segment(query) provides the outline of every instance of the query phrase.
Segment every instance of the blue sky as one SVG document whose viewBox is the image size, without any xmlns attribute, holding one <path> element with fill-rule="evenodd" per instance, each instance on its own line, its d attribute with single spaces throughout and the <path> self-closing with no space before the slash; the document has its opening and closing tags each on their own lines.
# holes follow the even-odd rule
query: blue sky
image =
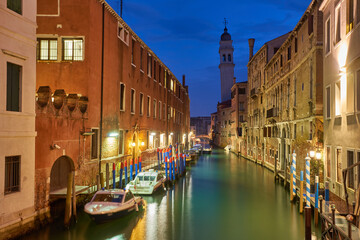
<svg viewBox="0 0 360 240">
<path fill-rule="evenodd" d="M 137 34 L 171 70 L 181 82 L 182 74 L 186 74 L 186 83 L 189 87 L 191 116 L 207 116 L 216 111 L 216 105 L 220 98 L 220 73 L 218 68 L 219 60 L 218 52 L 220 37 L 223 32 L 224 26 L 223 21 L 226 16 L 228 23 L 228 31 L 232 37 L 234 48 L 235 76 L 238 82 L 247 81 L 248 42 L 247 38 L 255 38 L 255 52 L 266 42 L 292 30 L 312 0 L 255 0 L 251 1 L 239 0 L 218 1 L 212 0 L 123 0 L 123 18 L 127 23 Z M 120 0 L 108 0 L 109 4 L 119 13 Z"/>
</svg>

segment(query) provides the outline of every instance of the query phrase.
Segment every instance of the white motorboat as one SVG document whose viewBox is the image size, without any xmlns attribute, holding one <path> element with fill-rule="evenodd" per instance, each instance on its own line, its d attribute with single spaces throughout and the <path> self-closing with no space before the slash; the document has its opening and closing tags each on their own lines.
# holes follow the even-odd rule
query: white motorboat
<svg viewBox="0 0 360 240">
<path fill-rule="evenodd" d="M 131 190 L 134 194 L 149 195 L 150 195 L 158 189 L 163 187 L 164 184 L 166 180 L 166 178 L 162 173 L 155 171 L 153 170 L 155 169 L 150 169 L 150 170 L 146 172 L 142 172 L 138 173 L 138 174 L 133 181 L 131 181 L 126 185 L 126 189 L 127 189 Z"/>
</svg>

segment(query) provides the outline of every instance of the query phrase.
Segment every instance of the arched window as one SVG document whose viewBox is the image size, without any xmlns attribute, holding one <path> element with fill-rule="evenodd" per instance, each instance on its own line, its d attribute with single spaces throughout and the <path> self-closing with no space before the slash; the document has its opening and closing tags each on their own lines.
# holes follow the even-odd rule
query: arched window
<svg viewBox="0 0 360 240">
<path fill-rule="evenodd" d="M 226 56 L 227 55 L 223 54 L 223 62 L 227 61 L 226 60 Z"/>
<path fill-rule="evenodd" d="M 228 61 L 231 62 L 231 55 L 229 53 L 228 57 Z"/>
</svg>

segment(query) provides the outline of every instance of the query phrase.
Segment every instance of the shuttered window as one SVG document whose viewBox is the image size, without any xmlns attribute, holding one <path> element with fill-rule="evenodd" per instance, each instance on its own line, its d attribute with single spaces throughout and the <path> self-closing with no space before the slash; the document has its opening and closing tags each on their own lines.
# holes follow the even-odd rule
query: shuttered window
<svg viewBox="0 0 360 240">
<path fill-rule="evenodd" d="M 20 86 L 21 82 L 20 77 L 21 79 L 21 73 L 22 67 L 18 65 L 11 63 L 7 62 L 7 97 L 6 110 L 9 111 L 21 112 L 20 106 L 21 94 L 21 90 Z"/>
</svg>

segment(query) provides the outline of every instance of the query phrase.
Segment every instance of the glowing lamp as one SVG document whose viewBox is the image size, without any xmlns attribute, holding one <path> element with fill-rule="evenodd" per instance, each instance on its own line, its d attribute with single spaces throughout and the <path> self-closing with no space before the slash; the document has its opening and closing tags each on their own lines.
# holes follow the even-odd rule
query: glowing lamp
<svg viewBox="0 0 360 240">
<path fill-rule="evenodd" d="M 321 159 L 321 152 L 317 151 L 316 154 L 316 159 L 319 160 Z"/>
<path fill-rule="evenodd" d="M 143 142 L 141 142 L 141 146 L 144 146 L 146 144 Z"/>
<path fill-rule="evenodd" d="M 135 145 L 135 142 L 132 142 L 132 146 L 135 147 L 136 143 Z"/>
<path fill-rule="evenodd" d="M 311 150 L 310 153 L 310 157 L 313 158 L 315 157 L 315 151 Z"/>
<path fill-rule="evenodd" d="M 107 136 L 110 137 L 116 137 L 120 134 L 117 132 L 110 132 L 110 134 L 109 132 Z"/>
</svg>

